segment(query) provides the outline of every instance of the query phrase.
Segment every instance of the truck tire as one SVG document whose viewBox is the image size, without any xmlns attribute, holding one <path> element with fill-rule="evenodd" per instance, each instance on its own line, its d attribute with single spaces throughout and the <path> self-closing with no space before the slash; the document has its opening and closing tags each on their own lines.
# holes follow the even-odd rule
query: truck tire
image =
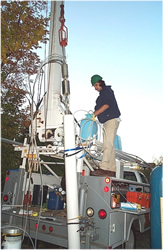
<svg viewBox="0 0 163 250">
<path fill-rule="evenodd" d="M 134 226 L 132 225 L 130 232 L 129 238 L 127 242 L 125 243 L 124 248 L 125 249 L 135 249 L 136 247 L 136 234 Z"/>
<path fill-rule="evenodd" d="M 61 180 L 61 186 L 64 191 L 66 191 L 66 186 L 65 173 Z"/>
</svg>

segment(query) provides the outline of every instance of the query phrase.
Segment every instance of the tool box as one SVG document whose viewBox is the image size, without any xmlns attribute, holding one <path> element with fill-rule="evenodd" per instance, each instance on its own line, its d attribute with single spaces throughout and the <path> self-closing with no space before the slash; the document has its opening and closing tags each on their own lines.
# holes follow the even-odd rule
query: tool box
<svg viewBox="0 0 163 250">
<path fill-rule="evenodd" d="M 130 203 L 135 203 L 139 204 L 143 207 L 148 208 L 150 207 L 150 195 L 151 194 L 147 193 L 133 192 L 127 191 L 126 195 L 127 201 L 132 202 Z"/>
</svg>

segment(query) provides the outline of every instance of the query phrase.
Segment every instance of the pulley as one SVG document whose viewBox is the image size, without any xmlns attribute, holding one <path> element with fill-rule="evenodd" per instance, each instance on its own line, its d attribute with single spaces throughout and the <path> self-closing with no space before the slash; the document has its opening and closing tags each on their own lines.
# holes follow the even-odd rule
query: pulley
<svg viewBox="0 0 163 250">
<path fill-rule="evenodd" d="M 59 30 L 59 41 L 61 46 L 63 47 L 67 46 L 68 40 L 68 29 L 65 25 L 64 10 L 64 4 L 61 4 L 60 7 L 61 9 L 59 21 L 61 22 L 61 26 Z"/>
</svg>

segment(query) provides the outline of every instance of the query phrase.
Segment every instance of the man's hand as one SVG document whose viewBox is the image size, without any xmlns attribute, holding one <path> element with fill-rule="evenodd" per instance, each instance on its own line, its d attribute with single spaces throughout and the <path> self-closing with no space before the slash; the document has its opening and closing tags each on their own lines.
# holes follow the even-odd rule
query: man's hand
<svg viewBox="0 0 163 250">
<path fill-rule="evenodd" d="M 95 116 L 97 116 L 102 113 L 107 109 L 109 108 L 109 105 L 108 104 L 104 104 L 102 107 L 97 110 L 94 111 Z"/>
<path fill-rule="evenodd" d="M 92 120 L 95 121 L 95 114 L 93 112 L 92 116 Z"/>
</svg>

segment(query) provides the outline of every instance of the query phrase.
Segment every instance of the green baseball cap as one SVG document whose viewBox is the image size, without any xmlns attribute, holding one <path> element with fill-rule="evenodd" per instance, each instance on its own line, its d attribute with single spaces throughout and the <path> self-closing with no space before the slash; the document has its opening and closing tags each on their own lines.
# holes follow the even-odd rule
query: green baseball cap
<svg viewBox="0 0 163 250">
<path fill-rule="evenodd" d="M 99 75 L 93 75 L 91 78 L 91 82 L 93 87 L 94 85 L 95 84 L 100 80 L 102 80 L 102 77 Z"/>
</svg>

